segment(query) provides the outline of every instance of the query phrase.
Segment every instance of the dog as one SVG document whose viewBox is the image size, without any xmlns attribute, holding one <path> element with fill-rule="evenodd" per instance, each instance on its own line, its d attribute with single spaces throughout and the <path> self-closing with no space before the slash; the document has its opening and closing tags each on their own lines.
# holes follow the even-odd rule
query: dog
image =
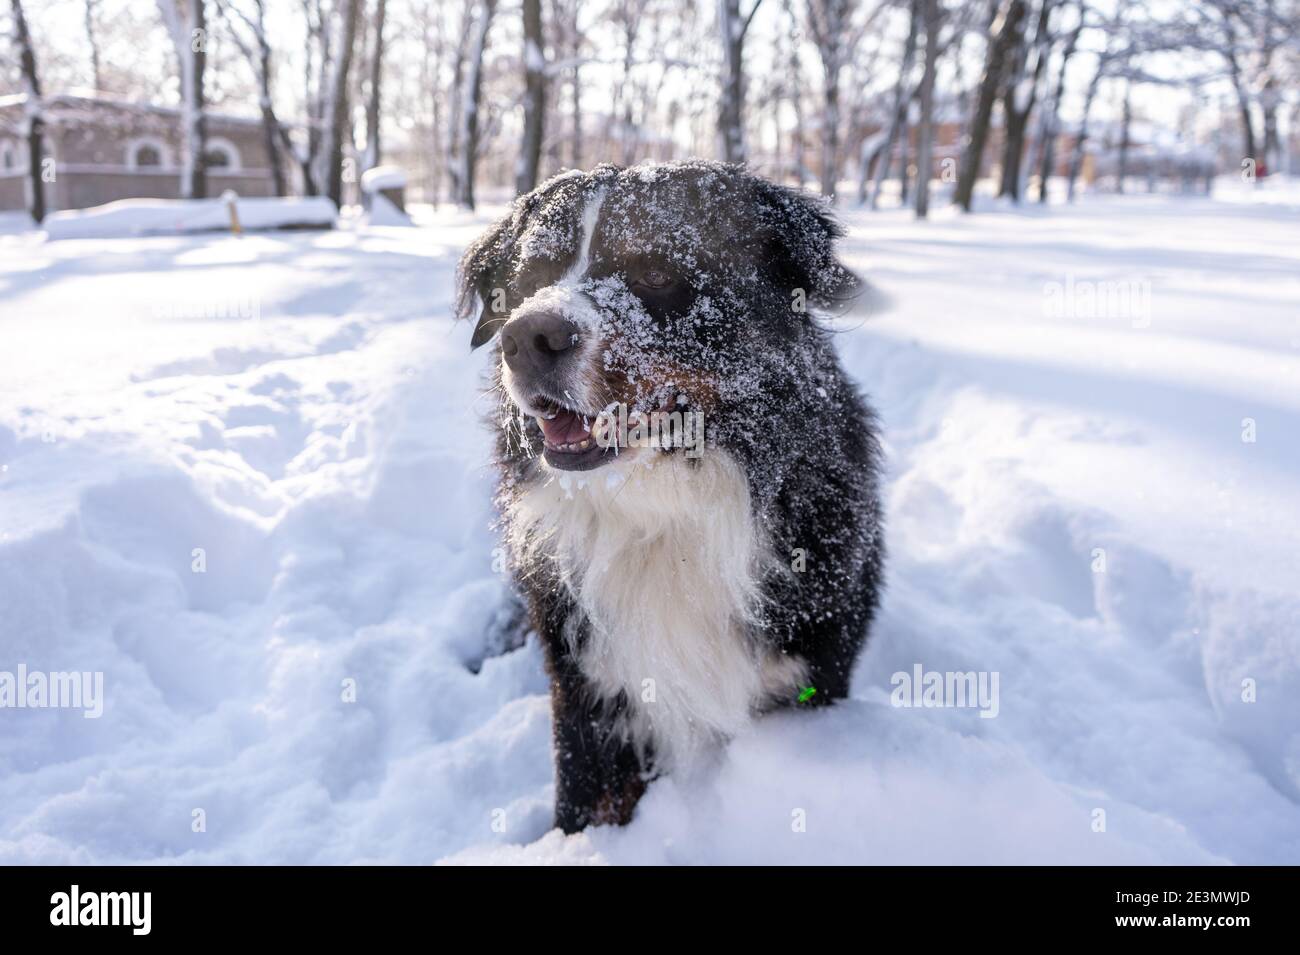
<svg viewBox="0 0 1300 955">
<path fill-rule="evenodd" d="M 458 266 L 458 315 L 474 322 L 471 349 L 496 341 L 490 390 L 499 477 L 497 507 L 514 578 L 544 649 L 551 685 L 556 772 L 555 825 L 568 834 L 592 825 L 627 823 L 648 782 L 664 772 L 686 771 L 765 711 L 784 706 L 825 704 L 847 695 L 851 670 L 878 604 L 884 556 L 882 514 L 878 494 L 881 454 L 874 416 L 839 365 L 825 317 L 850 305 L 865 286 L 834 254 L 841 230 L 822 202 L 725 163 L 686 161 L 563 173 L 516 200 L 510 213 L 470 245 Z"/>
</svg>

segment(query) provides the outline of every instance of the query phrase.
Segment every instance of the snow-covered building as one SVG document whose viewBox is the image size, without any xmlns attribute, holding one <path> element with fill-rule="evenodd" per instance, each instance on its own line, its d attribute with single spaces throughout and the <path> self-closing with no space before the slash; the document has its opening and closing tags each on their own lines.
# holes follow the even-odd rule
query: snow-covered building
<svg viewBox="0 0 1300 955">
<path fill-rule="evenodd" d="M 66 94 L 44 97 L 45 156 L 54 160 L 45 190 L 49 211 L 86 208 L 125 198 L 179 198 L 180 190 L 182 132 L 180 111 L 175 108 L 117 100 L 101 94 Z M 208 112 L 206 162 L 211 196 L 230 189 L 245 197 L 273 196 L 273 181 L 260 120 Z M 0 97 L 0 211 L 25 209 L 28 148 L 23 133 L 27 110 L 26 93 Z"/>
</svg>

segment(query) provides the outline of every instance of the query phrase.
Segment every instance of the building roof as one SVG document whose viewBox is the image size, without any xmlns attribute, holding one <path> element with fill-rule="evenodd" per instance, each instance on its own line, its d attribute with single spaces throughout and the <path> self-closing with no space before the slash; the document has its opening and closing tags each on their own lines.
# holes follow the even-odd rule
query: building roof
<svg viewBox="0 0 1300 955">
<path fill-rule="evenodd" d="M 178 117 L 181 112 L 180 107 L 123 99 L 110 94 L 97 91 L 76 89 L 63 93 L 43 96 L 41 100 L 47 121 L 58 121 L 61 117 L 87 110 L 98 110 L 152 115 L 162 117 Z M 255 116 L 242 116 L 206 109 L 205 117 L 233 125 L 259 126 L 261 119 Z M 24 92 L 0 97 L 0 109 L 25 105 L 29 95 Z"/>
</svg>

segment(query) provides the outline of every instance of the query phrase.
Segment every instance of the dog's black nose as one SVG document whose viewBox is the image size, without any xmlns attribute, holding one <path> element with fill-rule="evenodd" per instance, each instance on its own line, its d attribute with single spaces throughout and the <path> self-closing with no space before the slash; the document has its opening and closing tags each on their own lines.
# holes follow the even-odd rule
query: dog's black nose
<svg viewBox="0 0 1300 955">
<path fill-rule="evenodd" d="M 566 354 L 572 351 L 578 342 L 578 326 L 571 321 L 554 313 L 536 313 L 517 318 L 507 323 L 502 332 L 501 348 L 506 362 L 513 372 L 539 374 L 550 372 Z"/>
</svg>

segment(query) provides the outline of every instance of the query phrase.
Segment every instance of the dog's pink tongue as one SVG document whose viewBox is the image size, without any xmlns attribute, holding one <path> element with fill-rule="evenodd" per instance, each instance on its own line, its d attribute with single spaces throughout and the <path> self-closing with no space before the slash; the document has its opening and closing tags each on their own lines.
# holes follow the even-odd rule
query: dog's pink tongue
<svg viewBox="0 0 1300 955">
<path fill-rule="evenodd" d="M 582 415 L 569 411 L 561 411 L 555 417 L 548 419 L 540 418 L 539 422 L 544 434 L 547 443 L 554 445 L 579 442 L 584 440 L 590 436 L 590 428 L 584 424 Z"/>
</svg>

